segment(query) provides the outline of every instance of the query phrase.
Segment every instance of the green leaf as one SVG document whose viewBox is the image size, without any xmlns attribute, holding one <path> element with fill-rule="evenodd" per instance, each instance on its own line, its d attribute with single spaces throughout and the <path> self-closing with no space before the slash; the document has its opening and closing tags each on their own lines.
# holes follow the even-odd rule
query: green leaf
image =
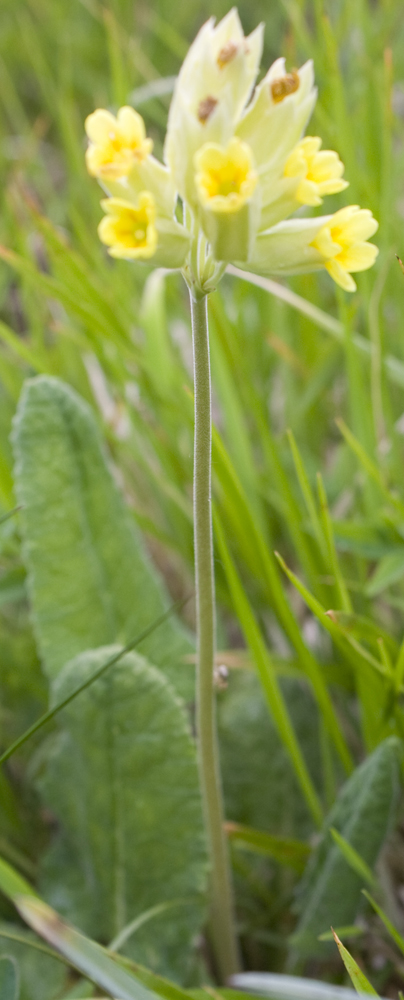
<svg viewBox="0 0 404 1000">
<path fill-rule="evenodd" d="M 402 547 L 400 550 L 386 555 L 381 559 L 374 573 L 364 589 L 368 597 L 374 597 L 381 593 L 391 585 L 399 581 L 404 576 L 404 550 Z"/>
<path fill-rule="evenodd" d="M 83 681 L 61 701 L 55 704 L 45 713 L 41 716 L 0 755 L 0 765 L 6 761 L 29 739 L 60 712 L 64 707 L 78 696 L 101 675 L 118 662 L 123 655 L 142 643 L 144 639 L 164 622 L 182 602 L 178 602 L 178 605 L 174 605 L 164 613 L 148 627 L 142 631 L 139 635 L 102 664 L 95 673 Z M 0 849 L 2 849 L 0 840 Z"/>
<path fill-rule="evenodd" d="M 36 633 L 45 668 L 50 677 L 55 677 L 65 662 L 86 649 L 117 642 L 124 644 L 165 609 L 167 597 L 147 556 L 138 532 L 124 505 L 109 469 L 97 425 L 89 407 L 71 388 L 54 378 L 41 376 L 25 383 L 15 421 L 14 438 L 16 465 L 16 492 L 23 509 L 21 513 L 25 553 Z M 179 623 L 171 618 L 158 633 L 146 639 L 142 650 L 157 666 L 167 671 L 182 694 L 191 695 L 192 672 L 181 663 L 182 656 L 191 650 L 191 642 Z"/>
<path fill-rule="evenodd" d="M 147 966 L 179 978 L 186 976 L 192 953 L 192 941 L 204 918 L 204 890 L 207 865 L 195 748 L 189 732 L 186 712 L 163 675 L 139 656 L 128 653 L 59 714 L 61 730 L 40 750 L 37 759 L 37 780 L 45 802 L 59 820 L 60 830 L 40 863 L 40 884 L 45 898 L 83 931 L 99 940 L 111 941 L 134 919 L 158 904 L 182 900 L 174 918 L 167 906 L 151 922 L 142 924 L 123 950 Z M 101 666 L 115 650 L 109 648 L 83 653 L 64 668 L 53 685 L 53 699 L 58 703 Z"/>
<path fill-rule="evenodd" d="M 319 944 L 317 938 L 333 924 L 343 926 L 353 923 L 359 906 L 364 877 L 354 873 L 332 836 L 330 828 L 335 828 L 349 845 L 357 852 L 369 868 L 373 869 L 380 850 L 389 832 L 396 808 L 399 788 L 399 761 L 398 756 L 399 742 L 394 736 L 383 742 L 357 769 L 343 787 L 324 825 L 322 836 L 309 861 L 299 888 L 297 906 L 300 918 L 291 944 L 302 954 L 315 954 L 324 950 L 324 945 Z"/>
<path fill-rule="evenodd" d="M 368 865 L 364 861 L 358 853 L 352 846 L 334 827 L 330 827 L 330 832 L 335 842 L 339 847 L 349 866 L 358 874 L 361 879 L 373 887 L 376 885 L 376 880 Z"/>
<path fill-rule="evenodd" d="M 270 713 L 258 677 L 250 671 L 235 670 L 230 672 L 228 687 L 218 698 L 218 721 L 220 741 L 220 751 L 226 806 L 226 816 L 231 820 L 257 830 L 264 830 L 275 838 L 308 838 L 313 831 L 313 822 L 305 800 L 302 795 L 288 752 L 278 733 L 275 721 Z M 301 749 L 313 779 L 318 774 L 319 746 L 318 734 L 319 718 L 317 708 L 306 679 L 282 678 L 279 681 Z"/>
<path fill-rule="evenodd" d="M 18 981 L 17 968 L 14 960 L 8 957 L 0 958 L 0 994 L 1 1000 L 18 1000 L 19 996 L 19 985 Z"/>
<path fill-rule="evenodd" d="M 291 867 L 301 873 L 310 854 L 311 850 L 310 846 L 301 841 L 273 836 L 269 833 L 236 823 L 228 822 L 225 828 L 230 841 L 237 846 L 256 853 L 273 858 L 281 863 Z"/>
<path fill-rule="evenodd" d="M 356 962 L 334 932 L 334 938 L 337 944 L 343 962 L 357 993 L 362 994 L 378 995 Z"/>
</svg>

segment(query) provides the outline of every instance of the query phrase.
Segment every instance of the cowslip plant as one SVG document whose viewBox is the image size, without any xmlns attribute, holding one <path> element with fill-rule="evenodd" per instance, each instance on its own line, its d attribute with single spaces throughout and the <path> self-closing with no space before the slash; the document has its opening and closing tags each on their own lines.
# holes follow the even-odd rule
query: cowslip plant
<svg viewBox="0 0 404 1000">
<path fill-rule="evenodd" d="M 190 291 L 194 357 L 195 412 L 194 464 L 194 523 L 198 650 L 196 711 L 201 783 L 211 862 L 210 934 L 221 979 L 238 970 L 238 957 L 228 856 L 223 831 L 223 810 L 216 737 L 214 687 L 215 612 L 211 507 L 211 399 L 207 299 L 230 262 L 261 275 L 290 275 L 325 269 L 346 292 L 357 288 L 351 274 L 371 267 L 378 249 L 368 241 L 378 227 L 370 211 L 351 204 L 328 216 L 303 215 L 305 209 L 321 205 L 325 195 L 341 192 L 348 184 L 343 178 L 344 167 L 335 151 L 321 150 L 321 138 L 303 135 L 316 101 L 312 63 L 287 73 L 284 59 L 277 60 L 254 90 L 264 41 L 262 24 L 245 39 L 236 9 L 231 11 L 216 27 L 212 18 L 203 26 L 188 52 L 178 77 L 169 114 L 163 165 L 154 158 L 141 116 L 131 107 L 120 108 L 117 116 L 99 108 L 85 120 L 89 144 L 86 156 L 88 171 L 99 180 L 108 197 L 101 203 L 105 213 L 98 234 L 112 257 L 149 262 L 155 266 L 181 270 Z"/>
</svg>

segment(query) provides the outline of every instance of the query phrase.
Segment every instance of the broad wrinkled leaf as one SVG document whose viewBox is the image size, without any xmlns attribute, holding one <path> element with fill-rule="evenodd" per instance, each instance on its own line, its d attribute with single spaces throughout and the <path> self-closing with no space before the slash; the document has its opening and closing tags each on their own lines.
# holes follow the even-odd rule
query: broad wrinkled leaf
<svg viewBox="0 0 404 1000">
<path fill-rule="evenodd" d="M 123 950 L 145 965 L 178 978 L 186 976 L 192 952 L 191 944 L 203 921 L 206 860 L 196 758 L 184 708 L 161 673 L 136 654 L 128 654 L 75 699 L 60 715 L 61 730 L 41 750 L 37 759 L 38 781 L 44 800 L 60 822 L 60 830 L 42 861 L 40 885 L 47 901 L 88 935 L 109 943 L 130 921 L 154 905 L 171 900 L 184 900 L 176 909 L 175 918 L 169 908 L 139 928 Z M 57 703 L 115 652 L 111 647 L 85 653 L 66 665 L 53 685 L 53 698 Z"/>
<path fill-rule="evenodd" d="M 22 511 L 25 556 L 29 574 L 29 586 L 39 647 L 48 676 L 55 677 L 65 662 L 87 649 L 115 642 L 126 643 L 163 611 L 168 602 L 162 585 L 148 558 L 137 530 L 125 507 L 108 466 L 97 425 L 89 407 L 72 389 L 57 379 L 41 376 L 25 383 L 15 421 L 14 440 L 16 463 L 16 490 Z M 182 656 L 191 649 L 191 642 L 178 622 L 171 618 L 160 631 L 146 640 L 141 651 L 168 674 L 182 694 L 190 696 L 192 687 L 192 671 L 182 664 Z"/>
<path fill-rule="evenodd" d="M 0 994 L 1 1000 L 19 1000 L 19 984 L 16 963 L 9 957 L 0 958 Z"/>
<path fill-rule="evenodd" d="M 372 871 L 391 826 L 397 805 L 399 781 L 398 739 L 391 737 L 383 742 L 357 769 L 343 787 L 325 823 L 321 839 L 310 859 L 298 891 L 298 908 L 300 918 L 293 940 L 293 945 L 302 953 L 308 954 L 323 953 L 328 946 L 317 941 L 317 937 L 332 926 L 343 926 L 353 923 L 359 906 L 364 879 L 350 867 L 333 838 L 330 828 L 334 827 L 357 852 Z"/>
<path fill-rule="evenodd" d="M 248 671 L 233 671 L 230 676 L 228 689 L 219 697 L 219 732 L 227 819 L 279 836 L 305 838 L 313 831 L 313 823 L 286 750 L 281 741 L 264 699 L 258 678 Z M 280 681 L 299 743 L 314 781 L 318 776 L 318 764 L 319 754 L 317 709 L 304 681 L 286 678 Z"/>
</svg>

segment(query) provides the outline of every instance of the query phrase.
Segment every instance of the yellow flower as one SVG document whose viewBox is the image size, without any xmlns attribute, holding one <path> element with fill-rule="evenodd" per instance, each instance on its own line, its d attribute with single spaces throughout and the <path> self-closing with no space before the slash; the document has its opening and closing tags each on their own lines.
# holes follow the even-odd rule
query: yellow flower
<svg viewBox="0 0 404 1000">
<path fill-rule="evenodd" d="M 155 201 L 150 192 L 144 191 L 139 196 L 137 206 L 118 198 L 111 198 L 103 200 L 101 204 L 107 214 L 102 220 L 98 228 L 98 233 L 101 241 L 109 248 L 108 252 L 113 257 L 129 259 L 148 259 L 155 253 L 158 239 L 155 223 Z"/>
<path fill-rule="evenodd" d="M 378 254 L 378 248 L 372 244 L 366 242 L 377 230 L 378 224 L 368 209 L 361 209 L 357 206 L 348 206 L 335 213 L 327 223 L 320 230 L 311 244 L 324 258 L 324 266 L 336 283 L 347 291 L 355 291 L 356 285 L 349 272 L 366 270 L 372 266 Z"/>
<path fill-rule="evenodd" d="M 106 110 L 98 109 L 86 118 L 85 127 L 90 143 L 86 153 L 86 162 L 89 173 L 102 179 L 118 179 L 129 174 L 134 165 L 145 160 L 152 150 L 153 144 L 151 139 L 146 138 L 145 127 L 142 117 L 131 107 L 122 107 L 116 117 Z"/>
<path fill-rule="evenodd" d="M 296 200 L 303 204 L 313 206 L 322 204 L 322 195 L 337 193 L 348 187 L 348 182 L 342 179 L 344 167 L 336 152 L 329 150 L 320 151 L 322 140 L 318 137 L 308 137 L 302 139 L 292 151 L 287 160 L 284 169 L 284 176 L 288 178 L 300 178 L 300 182 L 295 193 Z"/>
<path fill-rule="evenodd" d="M 228 144 L 225 148 L 213 143 L 206 143 L 196 154 L 194 160 L 196 171 L 195 182 L 199 200 L 203 207 L 218 213 L 231 213 L 236 212 L 251 198 L 257 183 L 258 178 L 253 166 L 252 153 L 248 145 L 235 137 Z"/>
</svg>

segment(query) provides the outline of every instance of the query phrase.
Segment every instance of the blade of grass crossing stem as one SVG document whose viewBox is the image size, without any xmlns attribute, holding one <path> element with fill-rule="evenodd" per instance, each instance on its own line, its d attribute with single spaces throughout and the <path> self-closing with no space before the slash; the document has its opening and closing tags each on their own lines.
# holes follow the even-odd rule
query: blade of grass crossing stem
<svg viewBox="0 0 404 1000">
<path fill-rule="evenodd" d="M 335 842 L 339 848 L 349 866 L 369 885 L 374 888 L 376 884 L 376 880 L 371 870 L 367 864 L 352 845 L 347 841 L 337 829 L 330 827 L 330 832 Z"/>
<path fill-rule="evenodd" d="M 226 487 L 224 491 L 226 507 L 234 517 L 240 537 L 241 545 L 244 549 L 247 541 L 249 552 L 245 555 L 254 575 L 261 566 L 262 582 L 282 626 L 297 652 L 304 671 L 309 679 L 329 733 L 347 773 L 351 773 L 353 766 L 352 759 L 339 725 L 327 688 L 316 660 L 305 644 L 282 587 L 274 558 L 253 517 L 246 498 L 227 452 L 216 430 L 213 432 L 213 463 L 216 473 Z"/>
<path fill-rule="evenodd" d="M 334 930 L 333 933 L 334 939 L 337 945 L 343 962 L 355 989 L 360 994 L 369 994 L 377 996 L 378 995 L 356 962 L 342 943 L 335 932 Z"/>
<path fill-rule="evenodd" d="M 367 899 L 381 920 L 389 934 L 395 942 L 400 951 L 404 954 L 404 939 L 397 930 L 382 909 L 373 898 L 366 890 L 363 890 L 363 894 Z"/>
<path fill-rule="evenodd" d="M 255 662 L 269 707 L 280 736 L 288 751 L 301 789 L 311 813 L 317 825 L 322 824 L 322 811 L 320 803 L 298 743 L 277 679 L 275 669 L 256 620 L 230 555 L 219 515 L 214 510 L 214 526 L 220 554 L 235 609 L 247 643 Z"/>
<path fill-rule="evenodd" d="M 329 511 L 327 498 L 321 474 L 317 472 L 317 481 L 319 498 L 321 510 L 321 516 L 324 535 L 326 540 L 328 556 L 330 564 L 335 580 L 342 608 L 348 613 L 352 613 L 352 605 L 345 583 L 340 567 L 336 551 L 331 519 Z"/>
<path fill-rule="evenodd" d="M 0 765 L 6 762 L 24 743 L 76 697 L 96 680 L 111 666 L 118 662 L 120 658 L 140 644 L 147 637 L 174 612 L 180 610 L 189 598 L 177 602 L 173 605 L 135 638 L 131 641 L 116 654 L 110 658 L 89 678 L 61 702 L 42 715 L 36 722 L 11 744 L 9 748 L 0 756 Z"/>
</svg>

